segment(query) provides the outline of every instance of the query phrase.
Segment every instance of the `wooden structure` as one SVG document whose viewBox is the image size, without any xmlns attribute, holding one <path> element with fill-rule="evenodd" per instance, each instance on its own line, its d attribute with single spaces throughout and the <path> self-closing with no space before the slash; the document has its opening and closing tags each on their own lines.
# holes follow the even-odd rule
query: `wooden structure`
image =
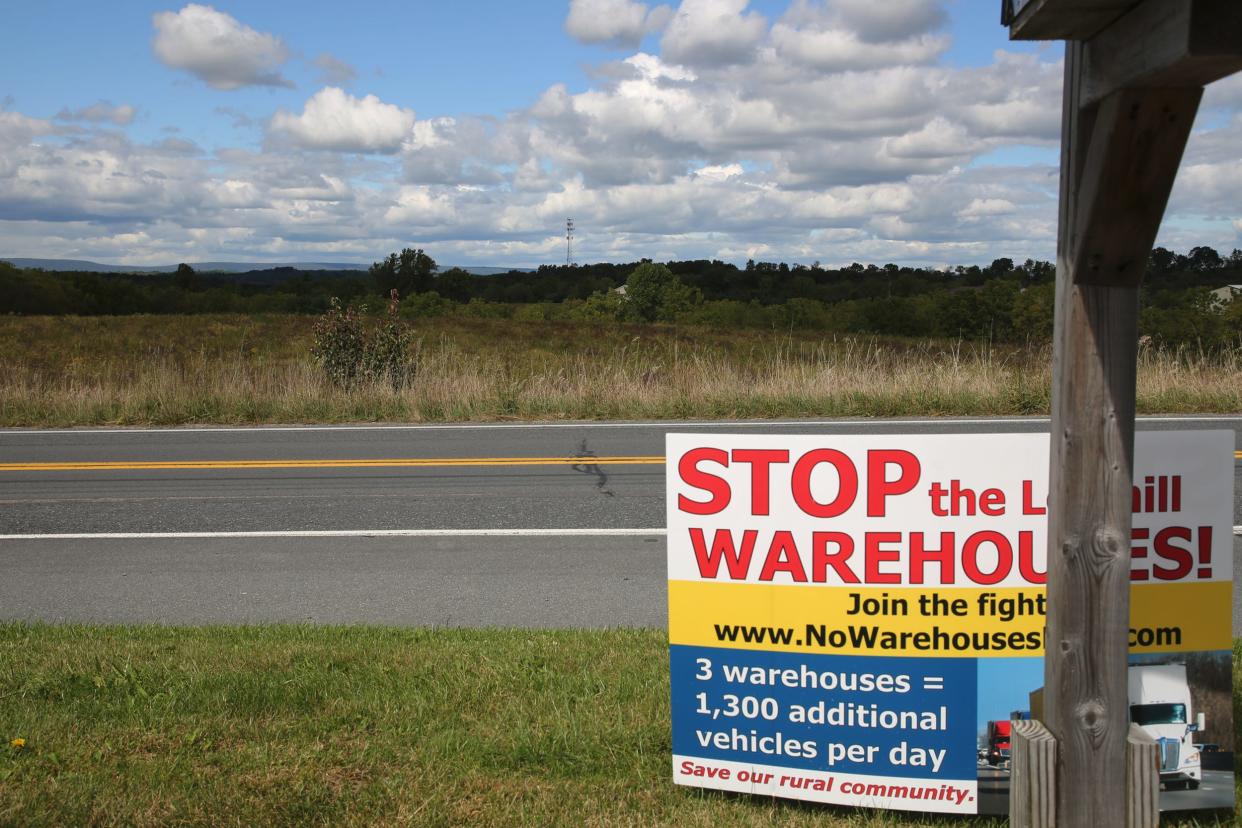
<svg viewBox="0 0 1242 828">
<path fill-rule="evenodd" d="M 1003 0 L 1002 20 L 1013 39 L 1066 39 L 1058 237 L 1050 491 L 1044 731 L 1022 732 L 1023 756 L 1015 759 L 1010 799 L 1013 826 L 1155 826 L 1159 779 L 1152 748 L 1129 727 L 1126 673 L 1128 648 L 1131 510 L 1137 346 L 1138 291 L 1205 84 L 1242 69 L 1242 0 Z M 1051 766 L 1043 758 L 1050 749 L 1057 758 Z"/>
<path fill-rule="evenodd" d="M 1028 828 L 1056 828 L 1056 740 L 1042 723 L 1036 720 L 1014 720 L 1011 725 L 1011 767 L 1010 814 L 1021 815 L 1022 825 Z M 1015 816 L 1010 822 L 1018 826 L 1018 820 Z"/>
</svg>

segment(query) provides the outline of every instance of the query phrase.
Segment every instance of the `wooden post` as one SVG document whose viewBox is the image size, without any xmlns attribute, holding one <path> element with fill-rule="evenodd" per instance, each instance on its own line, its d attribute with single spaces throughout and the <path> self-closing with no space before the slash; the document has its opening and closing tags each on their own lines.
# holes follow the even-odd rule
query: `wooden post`
<svg viewBox="0 0 1242 828">
<path fill-rule="evenodd" d="M 1049 522 L 1047 651 L 1045 673 L 1046 723 L 1059 744 L 1058 824 L 1070 828 L 1119 824 L 1126 811 L 1126 748 L 1128 732 L 1127 667 L 1129 612 L 1131 507 L 1137 346 L 1138 288 L 1203 90 L 1166 90 L 1147 96 L 1120 89 L 1092 108 L 1081 106 L 1086 77 L 1083 42 L 1069 42 L 1066 57 L 1058 247 Z"/>
<path fill-rule="evenodd" d="M 1014 828 L 1056 828 L 1056 740 L 1041 722 L 1034 720 L 1016 720 L 1012 722 L 1011 741 L 1010 825 Z"/>
<path fill-rule="evenodd" d="M 1055 810 L 1067 828 L 1114 825 L 1125 810 L 1125 738 L 1128 730 L 1126 668 L 1128 646 L 1130 514 L 1136 357 L 1137 289 L 1075 284 L 1072 234 L 1078 220 L 1078 197 L 1095 115 L 1078 108 L 1083 76 L 1082 45 L 1071 41 L 1066 48 L 1054 349 L 1054 373 L 1049 512 L 1048 603 L 1045 674 L 1045 718 L 1061 749 Z"/>
<path fill-rule="evenodd" d="M 1158 767 L 1147 760 L 1154 749 L 1128 727 L 1127 670 L 1138 290 L 1205 84 L 1242 69 L 1242 3 L 1238 0 L 1004 0 L 1004 18 L 1014 39 L 1066 39 L 1054 336 L 1044 720 L 1056 743 L 1055 815 L 1057 825 L 1074 828 L 1116 825 L 1152 826 L 1157 822 Z M 1039 775 L 1020 781 L 1021 767 L 1015 763 L 1013 790 L 1031 800 L 1030 785 L 1042 784 Z"/>
<path fill-rule="evenodd" d="M 1131 723 L 1127 743 L 1127 785 L 1128 789 L 1127 828 L 1155 828 L 1159 823 L 1159 809 L 1158 804 L 1160 784 L 1159 774 L 1160 762 L 1159 745 L 1150 735 L 1136 725 Z"/>
</svg>

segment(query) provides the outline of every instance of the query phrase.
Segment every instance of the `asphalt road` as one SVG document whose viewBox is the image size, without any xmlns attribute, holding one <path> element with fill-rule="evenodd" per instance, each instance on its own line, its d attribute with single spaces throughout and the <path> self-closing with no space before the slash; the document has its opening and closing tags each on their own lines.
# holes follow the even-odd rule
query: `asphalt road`
<svg viewBox="0 0 1242 828">
<path fill-rule="evenodd" d="M 1159 797 L 1160 811 L 1196 810 L 1201 809 L 1232 809 L 1235 805 L 1234 775 L 1230 772 L 1209 770 L 1202 773 L 1203 779 L 1200 787 L 1194 790 L 1161 790 Z M 980 813 L 1002 814 L 1007 812 L 1010 774 L 1006 769 L 981 766 L 978 772 Z"/>
<path fill-rule="evenodd" d="M 754 423 L 563 424 L 225 429 L 0 431 L 0 535 L 21 537 L 0 539 L 0 618 L 125 622 L 234 623 L 269 620 L 452 625 L 585 626 L 661 626 L 666 617 L 662 454 L 667 431 L 866 434 L 901 433 L 1023 432 L 1047 430 L 1046 419 L 989 419 L 985 420 L 845 421 L 788 424 Z M 1242 418 L 1167 418 L 1140 421 L 1140 429 L 1230 429 L 1242 450 Z M 1235 463 L 1234 524 L 1242 524 L 1242 463 Z M 510 458 L 577 458 L 548 465 L 513 464 Z M 174 537 L 176 533 L 257 533 L 247 537 Z M 1242 630 L 1242 607 L 1234 605 L 1234 630 Z M 93 536 L 67 538 L 29 537 L 48 534 Z M 328 537 L 281 533 L 332 532 Z M 373 536 L 376 531 L 414 534 Z"/>
</svg>

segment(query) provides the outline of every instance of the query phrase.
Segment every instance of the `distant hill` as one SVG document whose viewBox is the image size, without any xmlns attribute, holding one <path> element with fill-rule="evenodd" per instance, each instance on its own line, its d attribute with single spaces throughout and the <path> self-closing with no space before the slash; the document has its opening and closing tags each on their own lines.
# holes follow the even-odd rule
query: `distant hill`
<svg viewBox="0 0 1242 828">
<path fill-rule="evenodd" d="M 157 265 L 117 265 L 103 264 L 87 260 L 24 258 L 0 257 L 19 268 L 36 268 L 51 271 L 111 272 L 144 273 L 174 272 L 179 264 Z M 243 272 L 281 268 L 292 268 L 298 270 L 367 270 L 370 264 L 303 262 L 299 263 L 213 262 L 189 262 L 197 272 Z"/>
<path fill-rule="evenodd" d="M 48 271 L 70 271 L 112 273 L 153 273 L 174 272 L 179 265 L 109 265 L 86 260 L 0 257 L 0 261 L 6 261 L 19 268 L 42 269 Z M 209 262 L 188 262 L 195 271 L 202 273 L 242 273 L 291 269 L 297 271 L 367 271 L 369 264 L 330 262 L 292 262 L 288 263 L 242 262 Z M 531 272 L 533 268 L 516 268 L 473 266 L 462 266 L 464 270 L 476 275 L 494 275 L 512 271 Z M 440 271 L 451 269 L 454 265 L 440 265 Z"/>
</svg>

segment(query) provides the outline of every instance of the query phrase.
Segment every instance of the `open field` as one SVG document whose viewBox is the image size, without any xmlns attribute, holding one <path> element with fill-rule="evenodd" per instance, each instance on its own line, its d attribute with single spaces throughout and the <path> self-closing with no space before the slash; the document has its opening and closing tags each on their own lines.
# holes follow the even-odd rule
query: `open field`
<svg viewBox="0 0 1242 828">
<path fill-rule="evenodd" d="M 667 642 L 663 631 L 402 630 L 389 628 L 291 627 L 59 627 L 4 624 L 0 634 L 0 825 L 282 825 L 323 823 L 450 825 L 904 826 L 961 824 L 959 820 L 871 813 L 693 791 L 671 785 Z M 1196 822 L 1170 817 L 1165 825 L 1233 824 L 1229 814 Z M 1234 688 L 1242 688 L 1241 647 L 1235 647 Z M 975 827 L 1003 824 L 971 819 Z"/>
<path fill-rule="evenodd" d="M 331 386 L 309 356 L 313 318 L 299 315 L 106 317 L 2 317 L 0 325 L 0 426 L 388 421 L 460 421 L 508 419 L 756 418 L 820 416 L 991 415 L 1045 414 L 1049 407 L 1051 349 L 933 341 L 832 337 L 798 332 L 721 332 L 658 326 L 628 326 L 493 319 L 431 319 L 417 323 L 418 373 L 412 385 L 399 391 L 378 383 L 346 391 Z M 1242 347 L 1214 354 L 1144 350 L 1138 377 L 1139 413 L 1229 413 L 1242 411 Z"/>
</svg>

